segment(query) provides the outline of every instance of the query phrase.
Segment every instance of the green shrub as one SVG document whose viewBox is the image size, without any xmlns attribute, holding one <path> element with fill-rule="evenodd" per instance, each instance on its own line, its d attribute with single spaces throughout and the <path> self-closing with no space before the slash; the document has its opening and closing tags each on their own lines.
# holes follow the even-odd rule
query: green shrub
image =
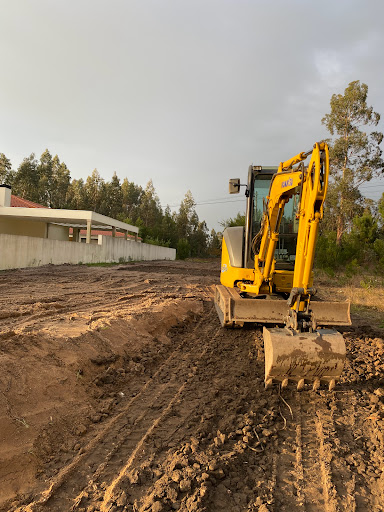
<svg viewBox="0 0 384 512">
<path fill-rule="evenodd" d="M 190 245 L 187 239 L 182 238 L 178 240 L 177 247 L 177 259 L 183 260 L 189 257 L 190 255 Z"/>
</svg>

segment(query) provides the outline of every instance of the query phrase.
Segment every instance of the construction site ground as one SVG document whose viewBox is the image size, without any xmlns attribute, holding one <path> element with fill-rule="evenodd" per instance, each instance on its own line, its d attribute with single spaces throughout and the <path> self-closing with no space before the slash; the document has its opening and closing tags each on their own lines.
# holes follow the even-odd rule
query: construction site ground
<svg viewBox="0 0 384 512">
<path fill-rule="evenodd" d="M 365 316 L 370 306 L 354 310 L 352 327 L 342 329 L 347 347 L 347 359 L 342 379 L 333 392 L 273 388 L 265 391 L 263 381 L 264 359 L 261 327 L 249 326 L 235 331 L 221 328 L 212 300 L 213 286 L 219 282 L 220 261 L 145 262 L 108 266 L 50 266 L 0 272 L 0 511 L 70 511 L 83 512 L 152 511 L 295 512 L 384 511 L 384 330 Z M 332 280 L 323 291 L 334 299 L 346 299 Z"/>
</svg>

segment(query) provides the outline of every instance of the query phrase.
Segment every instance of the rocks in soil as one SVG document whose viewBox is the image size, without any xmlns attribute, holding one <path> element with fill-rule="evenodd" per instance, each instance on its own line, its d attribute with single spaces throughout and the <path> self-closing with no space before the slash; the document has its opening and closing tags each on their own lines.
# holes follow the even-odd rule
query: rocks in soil
<svg viewBox="0 0 384 512">
<path fill-rule="evenodd" d="M 191 489 L 192 485 L 191 480 L 187 479 L 182 479 L 179 484 L 179 488 L 181 492 L 189 492 Z"/>
<path fill-rule="evenodd" d="M 225 434 L 221 433 L 219 429 L 217 432 L 217 436 L 214 438 L 214 442 L 216 446 L 220 446 L 224 444 L 225 442 L 226 437 Z"/>
</svg>

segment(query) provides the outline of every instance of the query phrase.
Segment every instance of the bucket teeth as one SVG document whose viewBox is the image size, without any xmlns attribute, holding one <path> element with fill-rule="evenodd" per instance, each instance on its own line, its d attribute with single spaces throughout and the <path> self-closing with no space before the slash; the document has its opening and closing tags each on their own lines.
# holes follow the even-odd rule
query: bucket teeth
<svg viewBox="0 0 384 512">
<path fill-rule="evenodd" d="M 272 387 L 273 383 L 280 383 L 281 389 L 287 388 L 289 384 L 289 377 L 279 378 L 275 379 L 269 376 L 265 381 L 265 389 Z M 319 390 L 321 386 L 321 382 L 322 382 L 319 378 L 315 378 L 312 382 L 312 390 L 315 391 Z M 305 380 L 306 379 L 302 378 L 297 381 L 297 391 L 303 391 L 305 388 Z M 329 390 L 330 391 L 334 390 L 336 383 L 336 379 L 332 379 L 327 382 Z M 308 385 L 309 383 L 309 379 L 307 379 Z M 323 380 L 323 384 L 327 381 Z"/>
<path fill-rule="evenodd" d="M 333 389 L 343 370 L 346 354 L 345 342 L 342 334 L 332 329 L 318 329 L 313 332 L 303 332 L 293 336 L 291 331 L 286 328 L 268 328 L 264 327 L 263 332 L 265 363 L 265 381 L 273 380 L 279 382 L 283 389 L 290 382 L 296 382 L 298 391 L 307 388 L 306 383 L 310 384 L 315 392 L 319 389 L 321 383 L 326 385 Z"/>
<path fill-rule="evenodd" d="M 297 384 L 297 391 L 302 391 L 304 389 L 305 383 L 304 379 L 300 379 Z"/>
</svg>

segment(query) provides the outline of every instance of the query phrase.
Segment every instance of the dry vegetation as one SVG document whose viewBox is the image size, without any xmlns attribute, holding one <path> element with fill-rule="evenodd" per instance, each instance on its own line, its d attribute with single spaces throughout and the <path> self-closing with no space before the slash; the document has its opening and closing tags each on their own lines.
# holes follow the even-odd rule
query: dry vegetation
<svg viewBox="0 0 384 512">
<path fill-rule="evenodd" d="M 319 288 L 319 295 L 325 297 L 329 300 L 349 300 L 351 303 L 351 312 L 353 316 L 354 324 L 367 323 L 378 329 L 384 329 L 384 276 L 379 274 L 374 274 L 357 268 L 354 274 L 344 272 L 330 276 L 326 273 L 321 271 L 316 271 L 316 275 L 315 286 Z"/>
</svg>

